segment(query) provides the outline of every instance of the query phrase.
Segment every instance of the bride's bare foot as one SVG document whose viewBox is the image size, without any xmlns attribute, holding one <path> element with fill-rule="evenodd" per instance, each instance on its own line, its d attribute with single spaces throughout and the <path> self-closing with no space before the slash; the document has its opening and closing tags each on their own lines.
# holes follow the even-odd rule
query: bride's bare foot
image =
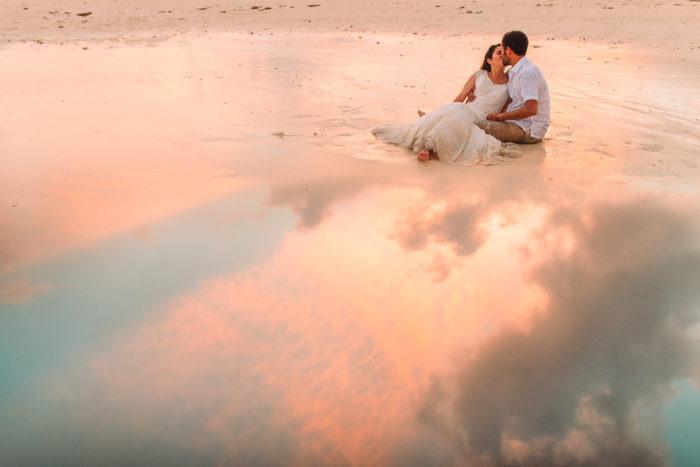
<svg viewBox="0 0 700 467">
<path fill-rule="evenodd" d="M 425 111 L 424 113 L 423 111 L 419 109 L 418 112 L 419 117 L 421 117 L 425 115 Z"/>
<path fill-rule="evenodd" d="M 417 159 L 420 161 L 427 161 L 429 160 L 431 156 L 430 151 L 426 149 L 426 150 L 421 151 L 417 156 Z"/>
</svg>

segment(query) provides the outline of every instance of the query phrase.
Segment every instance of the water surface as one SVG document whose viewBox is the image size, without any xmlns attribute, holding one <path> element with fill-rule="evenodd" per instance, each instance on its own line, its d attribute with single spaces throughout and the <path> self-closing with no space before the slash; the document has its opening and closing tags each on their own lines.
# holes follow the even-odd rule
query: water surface
<svg viewBox="0 0 700 467">
<path fill-rule="evenodd" d="M 267 37 L 234 35 L 192 38 L 153 45 L 24 46 L 0 50 L 3 63 L 0 170 L 0 454 L 10 464 L 172 463 L 221 464 L 487 465 L 660 464 L 692 465 L 700 454 L 688 444 L 687 414 L 698 411 L 697 378 L 700 248 L 697 217 L 700 145 L 694 63 L 667 61 L 635 50 L 543 41 L 528 54 L 545 72 L 553 95 L 552 125 L 543 144 L 523 148 L 523 156 L 504 166 L 462 167 L 418 162 L 405 151 L 376 142 L 368 131 L 376 125 L 413 119 L 417 108 L 429 109 L 451 100 L 479 61 L 489 39 L 280 34 Z"/>
</svg>

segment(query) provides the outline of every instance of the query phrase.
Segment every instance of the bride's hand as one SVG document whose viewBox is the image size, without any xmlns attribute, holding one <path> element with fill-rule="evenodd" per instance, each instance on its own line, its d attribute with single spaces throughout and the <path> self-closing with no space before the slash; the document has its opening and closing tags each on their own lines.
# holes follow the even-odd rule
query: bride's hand
<svg viewBox="0 0 700 467">
<path fill-rule="evenodd" d="M 488 114 L 486 117 L 487 120 L 496 121 L 504 121 L 505 119 L 503 114 L 501 113 L 490 113 L 492 114 Z"/>
</svg>

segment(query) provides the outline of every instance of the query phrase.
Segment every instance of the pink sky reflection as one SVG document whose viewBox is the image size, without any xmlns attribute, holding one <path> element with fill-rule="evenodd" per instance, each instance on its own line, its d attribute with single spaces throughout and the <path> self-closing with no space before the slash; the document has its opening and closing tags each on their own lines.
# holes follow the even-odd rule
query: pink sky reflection
<svg viewBox="0 0 700 467">
<path fill-rule="evenodd" d="M 91 367 L 101 391 L 118 410 L 112 416 L 140 419 L 136 426 L 153 424 L 165 413 L 195 411 L 206 420 L 200 428 L 222 445 L 229 460 L 238 459 L 254 439 L 250 432 L 288 430 L 295 443 L 294 460 L 300 465 L 314 458 L 326 463 L 377 464 L 387 463 L 395 451 L 411 442 L 417 431 L 415 413 L 434 373 L 447 371 L 454 350 L 472 347 L 504 323 L 525 326 L 530 308 L 543 298 L 540 290 L 517 281 L 518 273 L 509 274 L 506 281 L 497 278 L 506 266 L 518 271 L 518 257 L 507 252 L 518 235 L 517 229 L 502 228 L 492 242 L 463 262 L 455 261 L 450 276 L 435 283 L 427 273 L 417 273 L 432 255 L 438 254 L 452 262 L 455 252 L 436 244 L 407 255 L 390 236 L 377 235 L 375 221 L 387 207 L 402 199 L 404 209 L 414 203 L 412 190 L 396 189 L 361 196 L 357 202 L 341 207 L 316 230 L 302 230 L 289 235 L 274 258 L 243 274 L 213 280 L 166 306 L 155 321 L 121 338 L 111 350 L 93 359 Z M 238 419 L 252 407 L 269 407 L 272 416 L 243 422 Z M 504 286 L 514 291 L 507 296 L 494 292 Z M 491 235 L 498 232 L 497 222 L 488 225 Z"/>
</svg>

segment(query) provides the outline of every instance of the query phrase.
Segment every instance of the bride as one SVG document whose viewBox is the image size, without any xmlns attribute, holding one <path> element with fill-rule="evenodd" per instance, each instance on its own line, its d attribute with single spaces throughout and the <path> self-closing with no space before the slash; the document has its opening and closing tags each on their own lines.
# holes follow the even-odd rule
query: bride
<svg viewBox="0 0 700 467">
<path fill-rule="evenodd" d="M 489 47 L 485 55 L 481 69 L 471 76 L 460 93 L 453 102 L 442 106 L 426 114 L 419 111 L 420 118 L 411 124 L 394 124 L 373 128 L 372 133 L 380 140 L 412 150 L 420 161 L 436 158 L 445 162 L 467 164 L 492 164 L 502 162 L 508 158 L 519 154 L 517 147 L 510 144 L 505 145 L 495 138 L 487 134 L 474 123 L 479 120 L 485 120 L 489 113 L 500 112 L 504 107 L 508 99 L 508 76 L 504 73 L 503 52 L 501 45 L 497 44 Z M 469 99 L 475 95 L 474 101 Z"/>
</svg>

